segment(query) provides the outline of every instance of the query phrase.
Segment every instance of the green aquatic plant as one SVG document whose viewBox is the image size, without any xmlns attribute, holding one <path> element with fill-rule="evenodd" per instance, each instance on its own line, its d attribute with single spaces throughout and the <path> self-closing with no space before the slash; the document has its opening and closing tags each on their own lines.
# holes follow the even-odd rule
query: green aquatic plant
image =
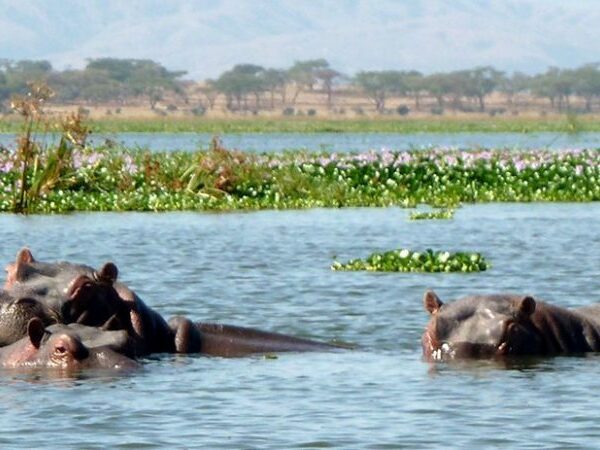
<svg viewBox="0 0 600 450">
<path fill-rule="evenodd" d="M 492 267 L 480 253 L 459 252 L 455 253 L 436 251 L 429 249 L 423 252 L 417 252 L 406 249 L 398 249 L 380 253 L 376 252 L 363 259 L 353 259 L 345 263 L 335 261 L 330 268 L 335 271 L 366 271 L 389 272 L 475 272 L 484 271 Z"/>
<path fill-rule="evenodd" d="M 409 220 L 448 220 L 453 218 L 455 213 L 454 209 L 437 209 L 439 210 L 427 211 L 419 211 L 411 212 L 409 216 Z"/>
<path fill-rule="evenodd" d="M 25 168 L 15 157 L 16 152 L 0 150 L 0 211 L 12 211 L 19 182 L 22 178 L 35 199 L 27 204 L 27 211 L 38 213 L 78 211 L 149 211 L 204 210 L 214 211 L 332 207 L 373 207 L 390 206 L 413 207 L 423 205 L 446 209 L 465 203 L 498 202 L 533 202 L 600 201 L 600 150 L 527 151 L 507 150 L 465 150 L 443 149 L 320 154 L 297 151 L 283 153 L 251 154 L 220 148 L 194 152 L 153 152 L 115 147 L 92 148 L 61 140 L 58 145 L 38 150 Z"/>
</svg>

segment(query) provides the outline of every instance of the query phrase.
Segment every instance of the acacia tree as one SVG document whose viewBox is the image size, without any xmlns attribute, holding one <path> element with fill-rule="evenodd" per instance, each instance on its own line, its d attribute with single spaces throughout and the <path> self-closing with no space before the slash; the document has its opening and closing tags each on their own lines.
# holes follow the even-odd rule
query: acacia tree
<svg viewBox="0 0 600 450">
<path fill-rule="evenodd" d="M 434 73 L 424 78 L 423 82 L 425 90 L 429 93 L 429 95 L 435 98 L 439 108 L 444 108 L 445 96 L 453 91 L 453 87 L 451 78 L 449 74 L 441 73 Z"/>
<path fill-rule="evenodd" d="M 317 73 L 326 69 L 329 69 L 329 63 L 324 59 L 314 59 L 316 60 L 296 61 L 294 64 L 287 72 L 287 78 L 294 84 L 295 89 L 290 102 L 294 105 L 298 96 L 302 90 L 307 89 L 311 92 L 318 80 Z"/>
<path fill-rule="evenodd" d="M 503 75 L 499 79 L 497 89 L 506 96 L 507 105 L 512 106 L 516 103 L 515 100 L 515 96 L 529 89 L 531 82 L 531 77 L 521 72 L 515 72 L 510 76 Z"/>
<path fill-rule="evenodd" d="M 420 110 L 420 99 L 423 91 L 425 87 L 424 78 L 420 72 L 416 71 L 409 71 L 404 74 L 404 84 L 406 89 L 406 93 L 414 97 L 414 102 L 415 110 Z"/>
<path fill-rule="evenodd" d="M 248 109 L 247 95 L 254 93 L 256 101 L 256 109 L 260 108 L 260 95 L 265 89 L 265 85 L 263 75 L 265 69 L 260 66 L 249 64 L 240 64 L 235 66 L 230 70 L 223 73 L 219 77 L 215 82 L 215 87 L 226 96 L 227 102 L 227 108 L 231 110 L 240 109 Z"/>
<path fill-rule="evenodd" d="M 151 60 L 143 59 L 132 59 L 101 58 L 89 60 L 85 70 L 102 74 L 107 78 L 123 85 L 130 95 L 146 96 L 150 104 L 151 109 L 155 109 L 156 103 L 162 99 L 165 91 L 181 92 L 181 87 L 177 79 L 184 75 L 186 71 L 170 71 L 158 63 Z"/>
<path fill-rule="evenodd" d="M 484 98 L 492 92 L 499 83 L 503 73 L 490 66 L 481 66 L 474 69 L 458 72 L 465 77 L 461 87 L 465 96 L 477 99 L 479 105 L 479 109 L 481 112 L 485 111 L 485 107 Z"/>
<path fill-rule="evenodd" d="M 202 94 L 205 98 L 207 102 L 209 108 L 211 111 L 214 107 L 217 98 L 219 94 L 218 88 L 216 86 L 216 81 L 211 79 L 207 79 L 201 86 L 196 86 L 196 91 Z"/>
<path fill-rule="evenodd" d="M 385 102 L 390 95 L 397 94 L 404 94 L 406 91 L 406 86 L 404 80 L 403 73 L 398 71 L 361 71 L 354 78 L 354 83 L 363 90 L 363 91 L 375 104 L 376 111 L 382 114 L 385 110 Z"/>
<path fill-rule="evenodd" d="M 575 89 L 575 80 L 574 71 L 561 69 L 556 67 L 550 67 L 545 73 L 535 76 L 532 80 L 532 93 L 537 96 L 541 97 L 545 97 L 549 99 L 552 107 L 556 107 L 561 112 L 565 106 L 569 108 L 570 97 L 573 93 Z"/>
<path fill-rule="evenodd" d="M 578 68 L 573 72 L 574 84 L 573 88 L 575 93 L 583 98 L 585 102 L 585 112 L 592 112 L 592 102 L 594 98 L 600 97 L 600 71 L 599 69 L 600 63 L 590 63 Z"/>
<path fill-rule="evenodd" d="M 283 103 L 285 103 L 285 86 L 288 80 L 287 73 L 286 71 L 278 69 L 265 69 L 261 74 L 263 82 L 263 86 L 270 94 L 270 108 L 274 110 L 275 98 L 275 93 L 279 90 L 281 97 Z"/>
<path fill-rule="evenodd" d="M 333 90 L 333 84 L 335 83 L 335 79 L 340 77 L 342 73 L 330 68 L 318 69 L 315 74 L 316 78 L 322 82 L 325 91 L 327 96 L 327 105 L 330 110 L 332 106 Z"/>
</svg>

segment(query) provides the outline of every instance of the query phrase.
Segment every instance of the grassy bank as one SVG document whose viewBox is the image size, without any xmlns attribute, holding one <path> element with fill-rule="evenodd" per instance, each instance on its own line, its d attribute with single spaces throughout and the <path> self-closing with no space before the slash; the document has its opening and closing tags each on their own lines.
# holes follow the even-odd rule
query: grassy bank
<svg viewBox="0 0 600 450">
<path fill-rule="evenodd" d="M 26 197 L 27 211 L 35 213 L 82 211 L 109 211 L 236 210 L 395 205 L 408 206 L 423 204 L 442 206 L 481 202 L 600 201 L 600 150 L 554 152 L 546 151 L 455 151 L 369 152 L 357 154 L 322 155 L 297 152 L 274 154 L 252 155 L 224 150 L 216 146 L 212 150 L 200 152 L 152 153 L 122 149 L 50 149 L 38 155 L 24 174 L 9 152 L 0 153 L 0 211 L 11 211 L 24 179 L 28 190 Z"/>
<path fill-rule="evenodd" d="M 592 116 L 561 116 L 545 118 L 512 118 L 484 117 L 471 119 L 446 117 L 421 119 L 403 118 L 378 118 L 337 120 L 297 118 L 268 119 L 264 118 L 211 119 L 203 118 L 159 118 L 153 119 L 113 118 L 90 120 L 89 124 L 92 130 L 99 133 L 128 132 L 197 132 L 217 134 L 236 133 L 317 133 L 366 132 L 411 133 L 429 132 L 435 133 L 474 132 L 514 132 L 519 133 L 551 131 L 568 133 L 588 131 L 600 131 L 600 120 Z M 19 132 L 22 128 L 22 122 L 14 115 L 0 119 L 0 132 Z"/>
</svg>

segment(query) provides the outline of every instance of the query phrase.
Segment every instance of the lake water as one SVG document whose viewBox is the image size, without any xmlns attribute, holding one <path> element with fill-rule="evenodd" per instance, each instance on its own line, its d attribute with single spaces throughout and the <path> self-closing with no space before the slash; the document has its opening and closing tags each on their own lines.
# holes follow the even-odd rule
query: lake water
<svg viewBox="0 0 600 450">
<path fill-rule="evenodd" d="M 144 361 L 143 371 L 120 377 L 90 374 L 88 378 L 54 380 L 6 371 L 0 374 L 0 446 L 4 448 L 119 449 L 148 448 L 273 449 L 313 448 L 368 449 L 423 448 L 595 448 L 600 436 L 600 410 L 596 393 L 600 391 L 600 356 L 564 357 L 518 362 L 509 367 L 483 362 L 457 365 L 423 362 L 419 338 L 428 318 L 421 304 L 424 291 L 431 287 L 445 300 L 472 293 L 508 291 L 533 294 L 566 307 L 600 301 L 600 203 L 586 204 L 492 204 L 461 207 L 452 221 L 409 221 L 407 209 L 344 209 L 216 214 L 188 213 L 151 214 L 133 213 L 100 213 L 59 216 L 0 216 L 0 260 L 8 262 L 26 244 L 42 260 L 68 259 L 97 266 L 109 259 L 119 265 L 121 277 L 139 292 L 145 300 L 164 315 L 185 314 L 193 319 L 245 325 L 323 340 L 340 339 L 360 344 L 361 349 L 331 353 L 280 354 L 276 359 L 260 357 L 229 359 L 188 356 L 159 356 Z M 335 255 L 342 260 L 398 247 L 480 251 L 492 262 L 492 270 L 478 274 L 409 274 L 339 273 L 328 270 Z"/>
<path fill-rule="evenodd" d="M 353 152 L 384 149 L 405 150 L 435 147 L 482 148 L 558 149 L 573 148 L 600 148 L 600 132 L 590 132 L 573 134 L 543 132 L 539 133 L 420 133 L 408 134 L 386 133 L 275 133 L 264 134 L 252 133 L 229 134 L 221 136 L 223 145 L 227 148 L 260 152 L 271 152 L 295 149 L 329 152 Z M 208 148 L 213 135 L 208 133 L 123 133 L 115 134 L 106 133 L 91 135 L 91 143 L 102 145 L 108 141 L 131 148 L 140 148 L 161 151 L 184 150 L 189 151 Z M 14 148 L 16 138 L 15 134 L 0 134 L 0 145 Z M 56 141 L 56 137 L 46 136 L 47 141 Z"/>
</svg>

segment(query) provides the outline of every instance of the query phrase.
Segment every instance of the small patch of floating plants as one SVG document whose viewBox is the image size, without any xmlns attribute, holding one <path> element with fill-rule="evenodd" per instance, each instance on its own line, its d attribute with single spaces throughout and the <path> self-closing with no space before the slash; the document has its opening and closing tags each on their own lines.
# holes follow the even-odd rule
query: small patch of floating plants
<svg viewBox="0 0 600 450">
<path fill-rule="evenodd" d="M 454 209 L 438 209 L 440 210 L 426 211 L 416 211 L 409 214 L 409 220 L 448 220 L 453 219 L 455 213 Z"/>
<path fill-rule="evenodd" d="M 428 249 L 424 252 L 418 252 L 407 249 L 398 249 L 380 253 L 373 253 L 365 259 L 353 259 L 345 263 L 335 261 L 330 268 L 335 271 L 366 271 L 389 272 L 461 272 L 466 273 L 484 271 L 492 267 L 480 253 L 462 252 L 451 253 L 446 251 L 435 251 Z"/>
</svg>

